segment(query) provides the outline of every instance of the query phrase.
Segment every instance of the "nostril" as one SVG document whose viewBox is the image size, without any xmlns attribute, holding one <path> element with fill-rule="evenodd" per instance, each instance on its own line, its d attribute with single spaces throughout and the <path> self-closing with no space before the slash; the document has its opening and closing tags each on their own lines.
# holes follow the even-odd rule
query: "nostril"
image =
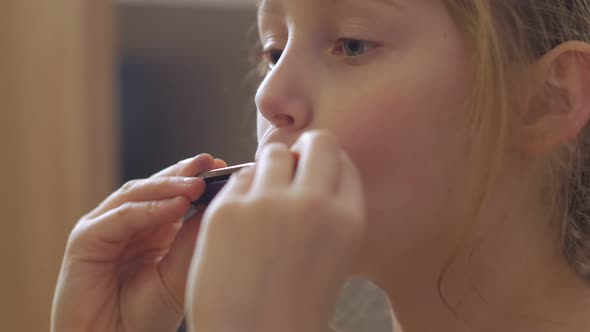
<svg viewBox="0 0 590 332">
<path fill-rule="evenodd" d="M 290 126 L 294 123 L 294 119 L 291 116 L 283 114 L 280 114 L 273 116 L 270 122 L 276 127 L 278 128 Z"/>
</svg>

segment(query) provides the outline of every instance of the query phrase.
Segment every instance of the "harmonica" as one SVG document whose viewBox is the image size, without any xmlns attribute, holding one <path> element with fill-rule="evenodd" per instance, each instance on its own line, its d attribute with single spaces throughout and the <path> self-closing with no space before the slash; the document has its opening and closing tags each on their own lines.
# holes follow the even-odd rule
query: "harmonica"
<svg viewBox="0 0 590 332">
<path fill-rule="evenodd" d="M 243 164 L 208 171 L 197 176 L 205 181 L 206 186 L 204 194 L 196 201 L 192 202 L 192 209 L 185 215 L 184 219 L 187 220 L 196 214 L 196 213 L 204 211 L 205 209 L 230 179 L 231 175 L 239 171 L 244 168 L 254 166 L 257 164 L 253 162 L 249 163 Z"/>
</svg>

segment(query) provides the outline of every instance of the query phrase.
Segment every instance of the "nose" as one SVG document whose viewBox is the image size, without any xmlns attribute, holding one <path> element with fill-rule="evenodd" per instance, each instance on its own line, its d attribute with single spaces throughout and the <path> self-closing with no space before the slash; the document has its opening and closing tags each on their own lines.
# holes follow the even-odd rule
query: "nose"
<svg viewBox="0 0 590 332">
<path fill-rule="evenodd" d="M 260 113 L 272 126 L 289 130 L 301 130 L 309 125 L 313 118 L 312 106 L 313 100 L 313 73 L 311 69 L 310 62 L 305 60 L 304 56 L 287 47 L 283 53 L 280 60 L 267 75 L 257 91 L 255 99 L 256 105 Z"/>
</svg>

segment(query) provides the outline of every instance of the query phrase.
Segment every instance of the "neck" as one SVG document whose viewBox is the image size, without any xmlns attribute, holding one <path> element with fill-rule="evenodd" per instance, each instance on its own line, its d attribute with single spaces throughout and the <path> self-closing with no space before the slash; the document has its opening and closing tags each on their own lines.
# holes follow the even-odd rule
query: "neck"
<svg viewBox="0 0 590 332">
<path fill-rule="evenodd" d="M 390 267 L 376 271 L 369 277 L 388 294 L 395 319 L 396 331 L 412 332 L 433 331 L 482 331 L 590 331 L 590 321 L 587 312 L 590 307 L 590 287 L 571 268 L 564 259 L 556 236 L 559 232 L 554 223 L 544 222 L 547 218 L 525 213 L 511 213 L 509 217 L 501 217 L 489 212 L 485 225 L 490 226 L 479 232 L 486 235 L 471 239 L 471 244 L 451 254 L 451 261 L 447 252 L 438 248 L 428 248 L 410 259 L 388 256 L 389 262 L 380 262 L 375 266 Z M 490 211 L 507 211 L 497 207 Z M 528 208 L 524 211 L 542 211 Z"/>
</svg>

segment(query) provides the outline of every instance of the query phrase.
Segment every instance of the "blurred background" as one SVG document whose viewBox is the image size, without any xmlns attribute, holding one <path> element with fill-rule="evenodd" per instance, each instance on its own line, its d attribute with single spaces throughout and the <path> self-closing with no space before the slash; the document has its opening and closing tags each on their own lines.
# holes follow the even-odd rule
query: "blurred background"
<svg viewBox="0 0 590 332">
<path fill-rule="evenodd" d="M 255 8 L 245 1 L 212 4 L 193 0 L 194 3 L 166 1 L 145 3 L 136 0 L 120 2 L 118 6 L 118 46 L 121 139 L 123 179 L 128 179 L 145 177 L 176 161 L 205 151 L 232 164 L 252 161 L 256 146 L 255 107 L 252 101 L 256 82 L 250 73 L 249 55 L 253 53 L 257 41 Z"/>
<path fill-rule="evenodd" d="M 258 36 L 248 33 L 256 24 L 254 1 L 149 0 L 137 1 L 75 0 L 45 1 L 7 0 L 0 4 L 0 128 L 2 149 L 1 252 L 3 264 L 0 276 L 0 331 L 48 331 L 51 301 L 59 267 L 68 234 L 77 220 L 128 179 L 146 177 L 177 161 L 205 152 L 233 164 L 251 161 L 256 147 L 255 110 L 252 98 L 256 82 L 248 76 L 251 67 L 247 58 Z"/>
<path fill-rule="evenodd" d="M 248 57 L 257 42 L 255 0 L 81 0 L 35 1 L 5 0 L 0 3 L 0 83 L 1 210 L 0 253 L 3 264 L 0 276 L 0 331 L 47 331 L 54 288 L 68 234 L 77 220 L 127 180 L 146 177 L 177 161 L 205 152 L 227 161 L 230 165 L 252 161 L 256 146 L 254 92 L 257 83 Z M 350 295 L 373 294 L 364 298 L 374 299 L 361 303 L 363 316 L 374 323 L 367 325 L 354 322 L 349 314 L 360 306 L 347 304 L 335 319 L 356 331 L 388 330 L 389 317 L 383 315 L 383 299 L 369 284 L 360 282 L 348 288 Z"/>
</svg>

